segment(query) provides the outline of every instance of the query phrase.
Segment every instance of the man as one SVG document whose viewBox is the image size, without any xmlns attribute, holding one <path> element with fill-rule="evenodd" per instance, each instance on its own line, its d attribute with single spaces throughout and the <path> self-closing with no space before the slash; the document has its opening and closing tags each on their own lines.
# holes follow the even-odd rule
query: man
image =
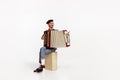
<svg viewBox="0 0 120 80">
<path fill-rule="evenodd" d="M 55 52 L 56 48 L 50 48 L 46 47 L 47 44 L 46 39 L 46 35 L 48 30 L 54 30 L 53 27 L 54 27 L 54 23 L 52 19 L 49 20 L 45 23 L 48 25 L 49 29 L 45 31 L 44 32 L 44 33 L 41 38 L 43 41 L 44 39 L 44 46 L 40 48 L 39 57 L 39 61 L 40 65 L 36 70 L 35 68 L 34 72 L 42 72 L 43 70 L 44 67 L 45 69 L 45 65 L 42 65 L 43 60 L 42 62 L 41 59 L 44 60 L 45 56 L 45 55 L 49 54 L 53 52 Z"/>
</svg>

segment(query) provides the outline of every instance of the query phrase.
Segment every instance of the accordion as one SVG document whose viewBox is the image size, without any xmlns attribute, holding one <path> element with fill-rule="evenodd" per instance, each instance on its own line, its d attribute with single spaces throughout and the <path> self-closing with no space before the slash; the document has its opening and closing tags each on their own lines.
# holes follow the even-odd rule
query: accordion
<svg viewBox="0 0 120 80">
<path fill-rule="evenodd" d="M 63 30 L 61 31 L 53 29 L 54 30 L 48 30 L 44 31 L 45 36 L 44 41 L 44 46 L 48 48 L 56 48 L 65 47 L 69 47 L 70 45 L 70 35 L 68 31 L 67 30 Z"/>
</svg>

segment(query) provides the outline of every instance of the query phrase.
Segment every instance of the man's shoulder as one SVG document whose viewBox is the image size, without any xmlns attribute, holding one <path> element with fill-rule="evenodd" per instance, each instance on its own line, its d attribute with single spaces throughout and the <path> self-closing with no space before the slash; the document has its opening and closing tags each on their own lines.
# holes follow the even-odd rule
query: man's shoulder
<svg viewBox="0 0 120 80">
<path fill-rule="evenodd" d="M 45 30 L 44 32 L 48 31 L 49 30 Z"/>
</svg>

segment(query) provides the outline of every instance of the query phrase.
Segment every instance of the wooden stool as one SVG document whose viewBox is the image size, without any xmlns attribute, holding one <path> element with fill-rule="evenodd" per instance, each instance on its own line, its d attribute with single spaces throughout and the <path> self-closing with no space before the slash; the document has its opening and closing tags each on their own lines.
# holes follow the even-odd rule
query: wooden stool
<svg viewBox="0 0 120 80">
<path fill-rule="evenodd" d="M 57 70 L 57 52 L 53 52 L 45 56 L 45 69 L 50 70 Z"/>
</svg>

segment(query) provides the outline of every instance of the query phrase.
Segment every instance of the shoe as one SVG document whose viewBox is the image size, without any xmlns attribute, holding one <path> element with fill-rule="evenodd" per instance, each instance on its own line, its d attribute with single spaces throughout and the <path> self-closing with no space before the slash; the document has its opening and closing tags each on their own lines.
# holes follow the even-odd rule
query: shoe
<svg viewBox="0 0 120 80">
<path fill-rule="evenodd" d="M 40 67 L 36 69 L 35 68 L 34 72 L 38 72 L 38 73 L 43 71 L 43 68 Z"/>
</svg>

